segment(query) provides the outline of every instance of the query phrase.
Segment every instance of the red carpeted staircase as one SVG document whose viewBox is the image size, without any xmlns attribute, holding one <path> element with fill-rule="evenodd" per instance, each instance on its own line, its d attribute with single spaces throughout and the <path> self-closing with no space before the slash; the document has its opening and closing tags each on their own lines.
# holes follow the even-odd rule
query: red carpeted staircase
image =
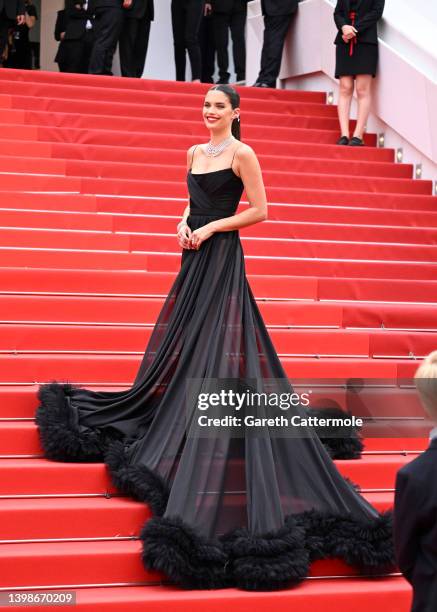
<svg viewBox="0 0 437 612">
<path fill-rule="evenodd" d="M 161 582 L 161 576 L 146 572 L 141 564 L 139 530 L 150 514 L 145 506 L 119 494 L 111 483 L 105 465 L 51 462 L 43 458 L 34 421 L 37 384 L 52 379 L 67 380 L 101 390 L 126 388 L 131 384 L 158 312 L 181 262 L 174 229 L 186 203 L 186 148 L 208 137 L 200 116 L 205 85 L 9 70 L 1 70 L 0 79 L 0 589 L 69 588 L 76 590 L 78 610 L 221 611 L 226 604 L 236 610 L 319 612 L 409 610 L 410 588 L 399 574 L 372 579 L 355 576 L 352 569 L 335 560 L 313 563 L 311 578 L 297 588 L 271 593 L 249 593 L 233 589 L 214 591 L 185 591 Z M 432 196 L 431 181 L 412 180 L 412 165 L 394 163 L 394 150 L 376 148 L 375 134 L 366 135 L 367 148 L 337 147 L 336 107 L 325 105 L 325 93 L 241 88 L 243 139 L 256 150 L 262 167 L 269 200 L 269 221 L 240 230 L 250 283 L 289 377 L 370 377 L 399 381 L 413 375 L 420 359 L 437 346 L 437 199 Z M 395 437 L 367 437 L 362 459 L 336 461 L 343 474 L 360 484 L 363 494 L 382 511 L 392 506 L 395 472 L 425 448 L 427 431 L 414 389 L 399 386 L 396 407 L 389 389 L 377 391 L 372 404 L 379 418 L 410 417 L 409 425 L 392 426 Z"/>
</svg>

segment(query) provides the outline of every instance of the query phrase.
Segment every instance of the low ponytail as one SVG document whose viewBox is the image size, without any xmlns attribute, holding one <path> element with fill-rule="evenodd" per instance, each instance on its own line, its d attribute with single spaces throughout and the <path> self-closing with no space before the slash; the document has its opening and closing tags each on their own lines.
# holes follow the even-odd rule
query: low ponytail
<svg viewBox="0 0 437 612">
<path fill-rule="evenodd" d="M 233 136 L 237 139 L 241 141 L 241 135 L 240 120 L 239 116 L 232 121 L 231 130 Z"/>
<path fill-rule="evenodd" d="M 229 98 L 231 105 L 233 109 L 239 108 L 240 104 L 240 97 L 237 91 L 231 86 L 227 84 L 219 84 L 210 88 L 210 90 L 217 90 L 223 92 Z M 236 139 L 241 140 L 241 135 L 240 118 L 236 117 L 232 122 L 231 129 L 232 134 Z"/>
</svg>

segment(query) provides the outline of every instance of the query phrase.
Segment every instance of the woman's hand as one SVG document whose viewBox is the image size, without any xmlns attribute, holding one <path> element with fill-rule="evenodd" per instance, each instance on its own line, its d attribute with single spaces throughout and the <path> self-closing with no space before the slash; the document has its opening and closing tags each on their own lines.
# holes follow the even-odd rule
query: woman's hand
<svg viewBox="0 0 437 612">
<path fill-rule="evenodd" d="M 212 225 L 209 223 L 193 231 L 191 235 L 190 244 L 190 248 L 197 250 L 199 250 L 202 243 L 212 236 L 215 232 Z"/>
<path fill-rule="evenodd" d="M 345 42 L 356 36 L 357 31 L 355 27 L 351 25 L 343 25 L 342 28 L 343 39 L 344 41 L 346 37 L 346 40 Z"/>
<path fill-rule="evenodd" d="M 190 228 L 187 223 L 178 223 L 178 229 L 177 236 L 179 245 L 183 248 L 186 249 L 192 248 L 190 246 L 190 239 L 192 232 Z"/>
</svg>

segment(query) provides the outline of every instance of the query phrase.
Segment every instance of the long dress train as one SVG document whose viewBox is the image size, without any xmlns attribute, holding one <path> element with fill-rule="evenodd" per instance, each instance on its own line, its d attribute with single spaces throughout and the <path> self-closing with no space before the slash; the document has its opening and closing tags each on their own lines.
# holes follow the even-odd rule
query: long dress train
<svg viewBox="0 0 437 612">
<path fill-rule="evenodd" d="M 307 428 L 306 435 L 291 438 L 271 435 L 268 425 L 257 435 L 232 435 L 224 429 L 218 435 L 196 436 L 194 413 L 186 399 L 187 380 L 212 379 L 255 380 L 259 391 L 265 389 L 263 380 L 280 379 L 293 391 L 274 348 L 246 278 L 243 253 L 237 230 L 217 233 L 203 243 L 199 250 L 182 250 L 180 270 L 160 312 L 132 387 L 122 392 L 97 392 L 72 384 L 53 381 L 39 386 L 36 420 L 45 457 L 60 461 L 104 461 L 118 490 L 149 505 L 154 516 L 141 529 L 143 566 L 162 571 L 169 579 L 186 588 L 216 588 L 235 586 L 246 589 L 276 589 L 299 582 L 307 576 L 312 560 L 331 557 L 341 558 L 363 573 L 374 575 L 394 568 L 391 511 L 379 513 L 337 469 L 321 440 Z M 193 231 L 213 219 L 234 215 L 243 191 L 243 183 L 231 168 L 200 174 L 187 173 L 190 202 L 189 226 Z M 295 414 L 305 414 L 303 406 L 295 407 Z"/>
</svg>

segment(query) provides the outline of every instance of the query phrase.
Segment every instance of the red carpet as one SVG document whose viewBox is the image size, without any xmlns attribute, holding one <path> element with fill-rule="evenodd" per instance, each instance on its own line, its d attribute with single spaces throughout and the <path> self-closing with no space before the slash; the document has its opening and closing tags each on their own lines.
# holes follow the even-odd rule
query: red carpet
<svg viewBox="0 0 437 612">
<path fill-rule="evenodd" d="M 144 571 L 140 559 L 139 529 L 149 514 L 148 508 L 117 493 L 103 464 L 66 464 L 43 459 L 34 420 L 37 384 L 55 378 L 106 390 L 130 386 L 160 308 L 180 265 L 180 251 L 173 233 L 185 205 L 185 151 L 192 144 L 207 137 L 199 112 L 207 85 L 5 70 L 0 71 L 0 415 L 0 588 L 62 587 L 76 589 L 78 610 L 159 610 L 213 612 L 228 606 L 240 612 L 294 609 L 298 612 L 409 610 L 411 590 L 402 577 L 357 578 L 349 567 L 335 560 L 313 563 L 311 578 L 298 588 L 271 593 L 249 593 L 232 589 L 207 592 L 183 591 L 169 585 L 157 585 L 161 577 Z M 269 221 L 241 230 L 248 278 L 288 376 L 388 378 L 395 382 L 414 374 L 419 360 L 437 346 L 437 208 L 430 181 L 412 179 L 412 165 L 394 163 L 394 150 L 376 148 L 376 135 L 366 134 L 366 148 L 336 147 L 338 131 L 335 107 L 326 105 L 324 92 L 242 89 L 242 135 L 259 155 L 269 200 Z M 363 494 L 380 510 L 391 507 L 396 471 L 425 448 L 428 430 L 414 389 L 398 387 L 394 406 L 390 388 L 380 389 L 369 399 L 379 418 L 413 417 L 409 423 L 392 424 L 391 437 L 381 437 L 382 425 L 369 428 L 362 460 L 336 461 L 342 473 L 361 485 Z M 340 390 L 336 401 L 344 405 L 344 396 Z M 239 211 L 248 206 L 244 195 Z"/>
</svg>

